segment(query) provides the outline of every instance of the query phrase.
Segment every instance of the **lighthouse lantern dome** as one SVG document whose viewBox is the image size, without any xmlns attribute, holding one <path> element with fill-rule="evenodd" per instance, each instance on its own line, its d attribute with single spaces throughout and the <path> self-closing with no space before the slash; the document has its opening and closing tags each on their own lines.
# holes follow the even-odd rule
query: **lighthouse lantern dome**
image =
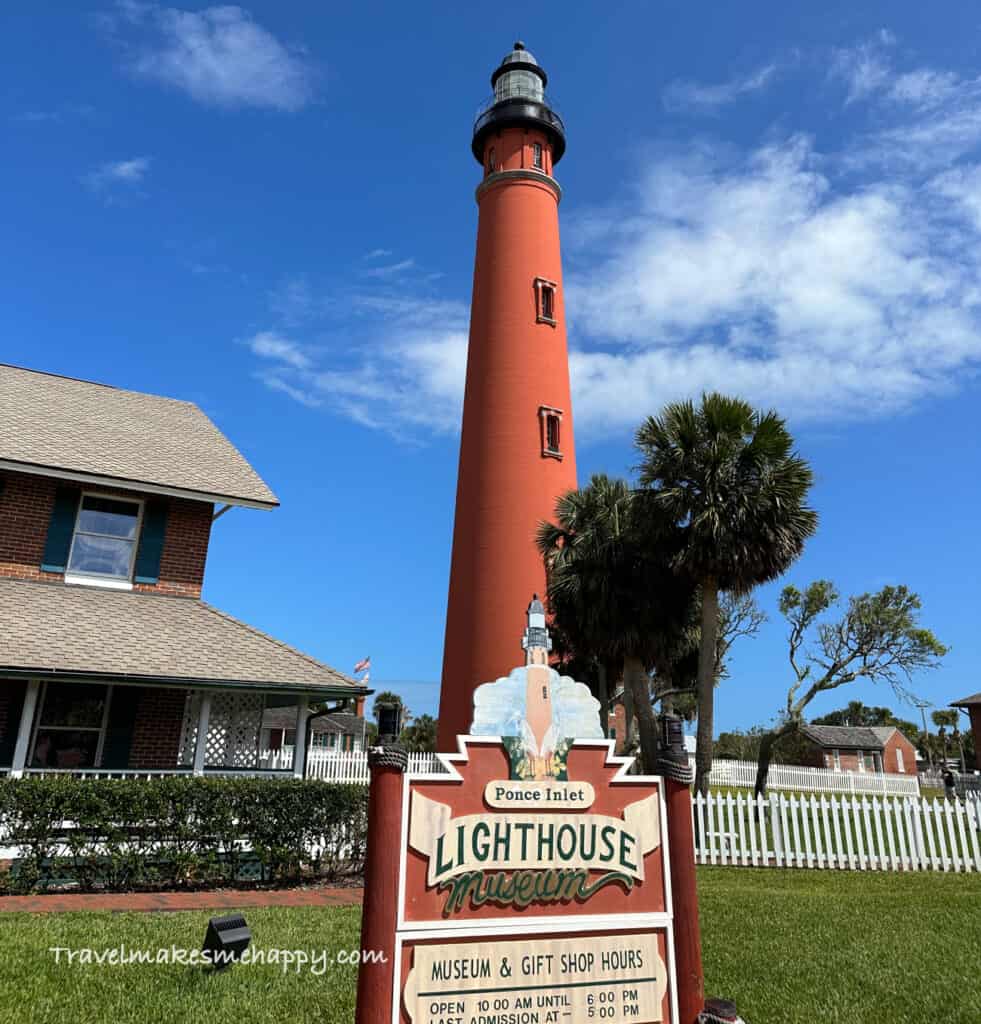
<svg viewBox="0 0 981 1024">
<path fill-rule="evenodd" d="M 478 162 L 484 164 L 484 148 L 489 135 L 510 127 L 522 127 L 541 131 L 551 144 L 553 166 L 561 159 L 566 147 L 564 124 L 544 91 L 548 78 L 545 71 L 521 41 L 517 41 L 490 77 L 494 95 L 479 109 L 475 122 L 471 149 Z"/>
<path fill-rule="evenodd" d="M 496 69 L 491 78 L 495 99 L 499 101 L 514 98 L 522 98 L 538 102 L 544 102 L 544 89 L 547 82 L 547 76 L 534 57 L 519 40 L 514 45 L 512 51 L 504 57 L 500 66 Z"/>
</svg>

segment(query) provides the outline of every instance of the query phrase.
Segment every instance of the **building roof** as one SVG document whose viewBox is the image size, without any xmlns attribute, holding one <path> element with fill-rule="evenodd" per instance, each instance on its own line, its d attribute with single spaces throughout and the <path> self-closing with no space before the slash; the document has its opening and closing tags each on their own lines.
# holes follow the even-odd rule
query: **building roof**
<svg viewBox="0 0 981 1024">
<path fill-rule="evenodd" d="M 312 734 L 349 734 L 360 735 L 364 724 L 364 719 L 352 714 L 341 712 L 309 718 L 309 723 Z M 262 728 L 281 728 L 294 729 L 296 722 L 296 705 L 284 707 L 265 708 L 262 718 Z"/>
<path fill-rule="evenodd" d="M 197 599 L 63 584 L 7 579 L 0 581 L 0 677 L 63 677 L 213 686 L 224 688 L 301 689 L 324 696 L 350 697 L 369 692 L 346 675 Z"/>
<path fill-rule="evenodd" d="M 803 733 L 819 745 L 826 748 L 847 748 L 875 750 L 883 748 L 885 742 L 894 730 L 894 727 L 867 727 L 807 725 L 802 728 Z"/>
<path fill-rule="evenodd" d="M 966 707 L 974 705 L 981 705 L 981 692 L 980 692 L 950 703 L 952 707 Z"/>
<path fill-rule="evenodd" d="M 139 489 L 262 508 L 275 507 L 279 501 L 242 455 L 195 404 L 2 364 L 0 368 L 0 468 L 18 469 L 129 489 Z"/>
</svg>

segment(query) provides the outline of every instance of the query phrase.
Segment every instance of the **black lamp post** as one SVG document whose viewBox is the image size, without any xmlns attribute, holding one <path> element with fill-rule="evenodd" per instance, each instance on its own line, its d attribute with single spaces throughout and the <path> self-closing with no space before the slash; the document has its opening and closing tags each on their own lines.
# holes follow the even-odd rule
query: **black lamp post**
<svg viewBox="0 0 981 1024">
<path fill-rule="evenodd" d="M 401 732 L 403 711 L 401 701 L 393 701 L 375 702 L 375 708 L 378 724 L 378 743 L 382 745 L 393 744 L 397 741 Z"/>
</svg>

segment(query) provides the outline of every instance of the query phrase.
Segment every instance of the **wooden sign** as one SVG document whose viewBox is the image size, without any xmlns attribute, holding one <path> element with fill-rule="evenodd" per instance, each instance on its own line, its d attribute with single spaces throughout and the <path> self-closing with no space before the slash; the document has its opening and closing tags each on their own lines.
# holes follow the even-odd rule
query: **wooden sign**
<svg viewBox="0 0 981 1024">
<path fill-rule="evenodd" d="M 670 886 L 661 779 L 625 774 L 631 759 L 615 757 L 609 740 L 576 740 L 567 745 L 561 778 L 512 779 L 513 752 L 502 738 L 460 737 L 460 753 L 441 756 L 448 773 L 404 775 L 392 1024 L 570 1024 L 575 1021 L 622 1022 L 673 1022 L 674 984 Z"/>
</svg>

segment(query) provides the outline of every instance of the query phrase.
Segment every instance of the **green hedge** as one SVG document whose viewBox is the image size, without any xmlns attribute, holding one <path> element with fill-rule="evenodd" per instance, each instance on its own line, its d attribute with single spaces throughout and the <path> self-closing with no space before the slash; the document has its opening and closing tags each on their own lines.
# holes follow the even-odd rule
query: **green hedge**
<svg viewBox="0 0 981 1024">
<path fill-rule="evenodd" d="M 366 832 L 367 787 L 313 781 L 236 778 L 163 777 L 147 780 L 86 780 L 68 776 L 0 780 L 0 847 L 15 847 L 20 855 L 6 874 L 0 874 L 0 885 L 11 891 L 36 891 L 71 882 L 84 889 L 122 890 L 136 888 L 198 887 L 232 883 L 250 875 L 267 882 L 293 881 L 303 878 L 332 878 L 342 871 L 358 872 L 363 866 Z"/>
</svg>

